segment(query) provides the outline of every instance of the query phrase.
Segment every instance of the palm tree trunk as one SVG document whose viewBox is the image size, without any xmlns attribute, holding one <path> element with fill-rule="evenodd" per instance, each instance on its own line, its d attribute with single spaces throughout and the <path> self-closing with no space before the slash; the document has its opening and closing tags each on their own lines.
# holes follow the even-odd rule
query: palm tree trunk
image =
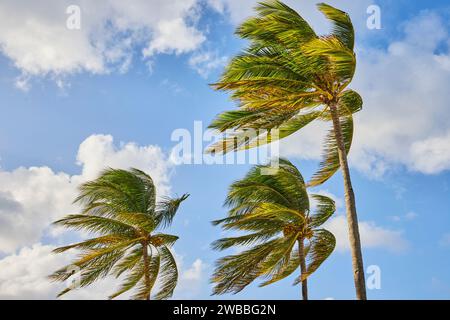
<svg viewBox="0 0 450 320">
<path fill-rule="evenodd" d="M 301 273 L 300 276 L 303 276 L 306 272 L 306 266 L 304 250 L 304 239 L 302 238 L 298 240 L 299 257 L 300 263 L 300 269 Z M 307 279 L 306 279 L 301 282 L 301 287 L 302 299 L 304 300 L 308 300 L 308 296 Z"/>
<path fill-rule="evenodd" d="M 150 300 L 151 290 L 150 275 L 148 255 L 148 248 L 147 243 L 143 243 L 143 249 L 144 269 L 144 279 L 145 285 L 147 288 L 147 295 L 143 298 L 146 300 Z"/>
<path fill-rule="evenodd" d="M 358 221 L 356 210 L 355 198 L 350 176 L 349 168 L 345 146 L 342 134 L 342 130 L 337 109 L 336 104 L 329 104 L 330 110 L 334 127 L 334 131 L 338 150 L 340 165 L 343 175 L 345 191 L 345 197 L 348 227 L 354 277 L 356 292 L 356 296 L 358 300 L 367 300 L 366 292 L 364 271 Z"/>
</svg>

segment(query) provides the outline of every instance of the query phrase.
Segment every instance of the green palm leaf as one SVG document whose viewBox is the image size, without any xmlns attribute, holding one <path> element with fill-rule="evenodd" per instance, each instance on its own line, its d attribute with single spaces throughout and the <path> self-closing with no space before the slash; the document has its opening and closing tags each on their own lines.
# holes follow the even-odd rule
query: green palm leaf
<svg viewBox="0 0 450 320">
<path fill-rule="evenodd" d="M 320 164 L 319 169 L 313 176 L 308 183 L 308 187 L 313 187 L 322 184 L 335 174 L 335 173 L 340 167 L 339 157 L 337 144 L 336 142 L 334 130 L 330 130 L 328 134 L 325 139 L 324 145 L 325 145 L 323 152 L 323 159 Z M 353 137 L 353 119 L 351 115 L 345 117 L 341 117 L 340 121 L 341 125 L 345 148 L 347 154 L 349 153 Z"/>
<path fill-rule="evenodd" d="M 159 300 L 166 299 L 172 296 L 174 290 L 176 286 L 178 277 L 178 271 L 175 260 L 172 254 L 168 248 L 164 246 L 157 249 L 160 253 L 161 260 L 160 287 L 159 291 L 155 297 L 155 299 Z"/>
<path fill-rule="evenodd" d="M 329 19 L 333 22 L 333 34 L 343 43 L 347 46 L 347 48 L 353 51 L 354 47 L 354 42 L 355 38 L 353 25 L 350 18 L 348 14 L 325 3 L 318 4 L 318 9 Z"/>
<path fill-rule="evenodd" d="M 313 194 L 312 197 L 317 203 L 317 208 L 313 215 L 310 216 L 311 220 L 310 225 L 313 227 L 318 227 L 324 224 L 333 214 L 336 210 L 336 206 L 334 200 L 326 196 L 315 194 Z"/>
<path fill-rule="evenodd" d="M 307 265 L 306 272 L 302 276 L 297 279 L 295 283 L 299 283 L 307 278 L 320 267 L 320 266 L 329 256 L 333 251 L 335 247 L 336 241 L 334 235 L 328 231 L 324 229 L 316 230 L 310 244 L 307 256 Z"/>
</svg>

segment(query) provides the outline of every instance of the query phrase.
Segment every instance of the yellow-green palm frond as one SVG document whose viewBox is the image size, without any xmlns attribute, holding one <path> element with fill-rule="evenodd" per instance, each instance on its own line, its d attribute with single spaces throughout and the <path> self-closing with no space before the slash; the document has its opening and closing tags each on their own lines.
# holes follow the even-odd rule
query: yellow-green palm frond
<svg viewBox="0 0 450 320">
<path fill-rule="evenodd" d="M 79 258 L 70 265 L 80 267 L 81 271 L 79 281 L 79 286 L 84 287 L 89 285 L 98 280 L 103 278 L 108 275 L 114 266 L 125 254 L 129 248 L 139 243 L 142 239 L 132 239 L 97 248 L 88 249 L 84 249 L 82 254 L 80 254 Z M 58 270 L 48 277 L 54 281 L 65 281 L 71 277 L 73 273 L 70 273 L 71 268 L 68 266 Z M 69 288 L 59 293 L 58 296 L 59 297 L 73 289 Z"/>
<path fill-rule="evenodd" d="M 136 233 L 136 228 L 129 224 L 123 222 L 119 220 L 100 216 L 80 214 L 71 214 L 53 223 L 54 225 L 63 226 L 63 227 L 75 230 L 82 230 L 87 231 L 92 233 L 105 234 L 120 234 L 124 236 L 133 237 Z"/>
<path fill-rule="evenodd" d="M 331 72 L 339 77 L 333 80 L 341 82 L 350 81 L 354 75 L 356 67 L 356 57 L 352 50 L 351 50 L 335 36 L 324 36 L 315 39 L 303 45 L 302 50 L 305 55 L 315 59 L 309 59 L 310 66 L 316 70 Z M 326 58 L 328 63 L 323 60 L 317 58 Z M 327 67 L 327 70 L 323 69 Z"/>
<path fill-rule="evenodd" d="M 245 21 L 237 30 L 236 34 L 246 39 L 264 43 L 282 43 L 286 45 L 294 44 L 298 41 L 307 41 L 316 36 L 314 31 L 304 19 L 294 10 L 280 1 L 265 1 L 260 3 L 255 9 L 258 15 Z"/>
<path fill-rule="evenodd" d="M 273 115 L 277 117 L 273 122 L 271 116 L 264 116 L 266 111 L 254 110 L 256 111 L 238 110 L 221 113 L 212 123 L 208 128 L 216 129 L 223 131 L 230 129 L 236 130 L 231 132 L 226 132 L 227 136 L 222 140 L 210 145 L 206 151 L 207 153 L 218 154 L 225 154 L 232 151 L 241 151 L 261 146 L 275 142 L 291 135 L 318 118 L 323 113 L 319 111 L 313 111 L 308 113 L 300 114 L 296 112 L 283 113 Z"/>
<path fill-rule="evenodd" d="M 276 173 L 272 175 L 263 175 L 260 171 L 270 166 L 256 166 L 250 170 L 244 179 L 237 181 L 230 186 L 228 195 L 225 201 L 225 205 L 230 207 L 230 215 L 233 215 L 251 212 L 254 207 L 253 204 L 271 203 L 277 205 L 301 212 L 305 212 L 309 206 L 309 199 L 304 184 L 304 179 L 298 170 L 292 163 L 285 159 L 279 159 L 279 167 Z M 248 208 L 244 207 L 247 203 Z"/>
<path fill-rule="evenodd" d="M 329 5 L 324 3 L 318 4 L 318 9 L 329 19 L 333 22 L 333 34 L 343 43 L 347 46 L 347 48 L 353 51 L 354 47 L 355 38 L 353 25 L 349 16 L 347 13 L 340 10 Z"/>
<path fill-rule="evenodd" d="M 161 258 L 161 262 L 159 278 L 160 282 L 159 291 L 155 296 L 155 299 L 160 300 L 167 299 L 172 296 L 174 291 L 177 284 L 178 276 L 178 271 L 175 259 L 169 249 L 165 245 L 158 248 Z"/>
<path fill-rule="evenodd" d="M 140 267 L 142 269 L 143 275 L 140 279 L 135 285 L 137 288 L 132 298 L 136 300 L 144 300 L 149 297 L 154 286 L 158 278 L 161 266 L 161 257 L 157 251 L 154 255 L 147 257 L 148 269 L 149 272 L 148 279 L 145 278 L 145 274 L 144 259 Z"/>
<path fill-rule="evenodd" d="M 284 238 L 277 238 L 256 246 L 239 254 L 227 256 L 218 260 L 216 263 L 216 268 L 211 280 L 215 285 L 213 290 L 213 294 L 238 293 L 262 274 L 260 266 L 274 250 L 284 242 Z"/>
<path fill-rule="evenodd" d="M 260 284 L 261 287 L 263 287 L 274 283 L 286 278 L 296 271 L 299 268 L 300 264 L 300 260 L 299 253 L 298 249 L 294 249 L 296 250 L 291 251 L 289 259 L 286 263 L 282 264 L 278 269 L 274 270 L 273 274 L 271 275 L 269 279 Z"/>
<path fill-rule="evenodd" d="M 319 185 L 323 183 L 333 176 L 340 167 L 339 157 L 337 144 L 335 136 L 334 130 L 330 130 L 325 139 L 322 160 L 319 166 L 318 170 L 312 177 L 308 184 L 309 187 L 313 187 Z M 347 155 L 350 149 L 352 143 L 353 135 L 353 118 L 350 114 L 349 116 L 341 117 L 340 122 L 345 148 Z"/>
<path fill-rule="evenodd" d="M 306 256 L 307 263 L 306 268 L 306 272 L 300 277 L 296 280 L 294 284 L 296 284 L 306 279 L 319 268 L 322 263 L 327 259 L 334 250 L 336 243 L 336 239 L 332 233 L 324 229 L 315 230 L 314 235 L 310 241 L 309 247 Z"/>
<path fill-rule="evenodd" d="M 134 288 L 135 288 L 142 279 L 144 276 L 144 272 L 143 263 L 137 264 L 137 261 L 136 263 L 128 274 L 117 291 L 109 296 L 108 299 L 113 299 Z M 138 257 L 140 258 L 138 259 L 142 259 L 142 255 Z M 138 250 L 141 251 L 143 250 Z"/>
<path fill-rule="evenodd" d="M 119 212 L 132 212 L 151 213 L 155 207 L 155 198 L 156 191 L 151 177 L 139 170 L 133 168 L 129 170 L 115 169 L 110 168 L 103 171 L 97 179 L 82 184 L 79 188 L 79 195 L 74 202 L 83 206 L 85 213 L 91 213 L 96 214 L 101 213 L 105 215 L 113 215 Z"/>
<path fill-rule="evenodd" d="M 322 225 L 333 215 L 336 209 L 335 201 L 329 197 L 322 195 L 316 194 L 310 195 L 316 202 L 317 207 L 315 211 L 310 217 L 310 226 L 314 228 L 320 227 Z"/>
<path fill-rule="evenodd" d="M 158 227 L 164 228 L 168 226 L 172 223 L 174 217 L 181 203 L 189 197 L 189 194 L 185 194 L 178 198 L 171 198 L 167 197 L 160 201 L 157 205 L 155 213 L 155 220 Z"/>
</svg>

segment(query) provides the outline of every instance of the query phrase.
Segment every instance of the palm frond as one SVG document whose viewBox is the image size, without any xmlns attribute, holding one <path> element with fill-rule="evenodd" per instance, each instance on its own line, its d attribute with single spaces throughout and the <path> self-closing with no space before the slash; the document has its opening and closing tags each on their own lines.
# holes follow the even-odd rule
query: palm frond
<svg viewBox="0 0 450 320">
<path fill-rule="evenodd" d="M 61 226 L 75 230 L 83 230 L 94 233 L 105 234 L 120 234 L 129 237 L 134 237 L 136 234 L 136 229 L 132 226 L 115 219 L 92 215 L 70 214 L 52 224 Z"/>
<path fill-rule="evenodd" d="M 334 200 L 329 197 L 317 194 L 313 194 L 312 197 L 317 203 L 317 208 L 313 215 L 311 215 L 311 219 L 310 226 L 316 228 L 324 224 L 333 214 L 336 210 L 336 206 Z"/>
<path fill-rule="evenodd" d="M 313 58 L 310 62 L 314 69 L 324 72 L 331 71 L 339 76 L 339 80 L 343 82 L 351 80 L 354 75 L 356 67 L 356 58 L 352 50 L 348 49 L 336 36 L 326 36 L 317 38 L 303 45 L 302 49 L 305 55 Z M 326 63 L 324 59 L 318 59 L 316 58 L 321 57 L 328 60 L 331 64 Z"/>
<path fill-rule="evenodd" d="M 127 276 L 121 285 L 119 289 L 108 297 L 109 299 L 113 299 L 132 289 L 141 281 L 144 276 L 144 273 L 143 264 L 137 264 L 136 266 L 132 268 L 131 272 L 129 272 Z M 139 257 L 142 259 L 142 256 Z"/>
<path fill-rule="evenodd" d="M 334 130 L 330 130 L 328 134 L 325 139 L 323 155 L 323 159 L 319 166 L 319 170 L 316 172 L 308 183 L 308 187 L 313 187 L 322 184 L 334 175 L 336 171 L 340 168 L 338 149 L 336 140 Z M 343 117 L 341 117 L 340 120 L 346 153 L 348 154 L 350 150 L 351 145 L 353 137 L 353 119 L 351 115 Z"/>
<path fill-rule="evenodd" d="M 157 204 L 157 209 L 155 214 L 156 226 L 164 228 L 170 225 L 181 203 L 189 197 L 189 194 L 185 194 L 178 198 L 165 198 Z"/>
<path fill-rule="evenodd" d="M 296 284 L 306 279 L 319 268 L 319 267 L 331 254 L 334 250 L 336 243 L 336 239 L 332 233 L 324 229 L 315 230 L 313 238 L 310 241 L 309 249 L 306 258 L 307 261 L 306 272 L 302 274 L 302 276 L 297 279 L 294 284 Z"/>
<path fill-rule="evenodd" d="M 263 287 L 279 281 L 289 276 L 298 269 L 300 265 L 300 261 L 298 249 L 296 249 L 291 252 L 289 261 L 278 268 L 269 279 L 260 284 L 261 287 Z"/>
<path fill-rule="evenodd" d="M 232 255 L 222 258 L 216 262 L 216 268 L 211 280 L 214 285 L 213 294 L 236 293 L 240 292 L 248 285 L 261 275 L 260 266 L 261 264 L 274 249 L 282 242 L 283 238 L 278 238 L 269 241 L 263 244 L 258 245 L 253 248 L 236 255 Z"/>
<path fill-rule="evenodd" d="M 170 251 L 166 246 L 163 246 L 158 248 L 161 257 L 160 278 L 160 285 L 159 292 L 156 294 L 155 299 L 160 300 L 167 299 L 171 297 L 175 288 L 177 284 L 178 278 L 178 271 L 175 259 Z"/>
<path fill-rule="evenodd" d="M 224 238 L 214 241 L 211 246 L 214 250 L 218 250 L 222 251 L 232 247 L 239 246 L 247 246 L 261 243 L 266 241 L 270 239 L 276 235 L 280 233 L 280 228 L 276 225 L 271 228 L 266 228 L 262 231 L 238 237 L 234 237 Z"/>
<path fill-rule="evenodd" d="M 349 16 L 347 13 L 340 10 L 329 5 L 324 3 L 317 4 L 319 10 L 329 19 L 333 22 L 333 34 L 343 43 L 347 46 L 347 48 L 353 51 L 355 38 L 353 25 Z"/>
</svg>

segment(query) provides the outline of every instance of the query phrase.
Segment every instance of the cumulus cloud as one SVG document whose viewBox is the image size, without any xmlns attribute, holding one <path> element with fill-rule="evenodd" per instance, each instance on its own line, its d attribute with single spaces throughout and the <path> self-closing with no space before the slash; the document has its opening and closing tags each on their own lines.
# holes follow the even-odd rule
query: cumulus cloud
<svg viewBox="0 0 450 320">
<path fill-rule="evenodd" d="M 403 232 L 398 230 L 393 230 L 378 225 L 372 221 L 359 221 L 359 229 L 363 248 L 378 248 L 385 249 L 391 252 L 397 253 L 405 251 L 408 247 L 408 242 L 403 236 Z M 311 194 L 317 194 L 326 196 L 334 200 L 337 208 L 337 213 L 324 224 L 323 227 L 333 233 L 336 238 L 336 249 L 342 252 L 349 251 L 348 227 L 346 217 L 342 215 L 337 214 L 344 206 L 344 200 L 335 195 L 327 190 L 323 190 L 311 191 Z M 414 212 L 410 212 L 402 216 L 391 216 L 390 218 L 394 221 L 408 220 L 409 221 L 414 219 L 418 216 Z M 311 198 L 311 205 L 312 211 L 316 210 L 317 204 L 315 200 Z"/>
<path fill-rule="evenodd" d="M 402 231 L 388 229 L 380 226 L 371 221 L 359 221 L 359 228 L 361 239 L 362 248 L 377 248 L 384 249 L 396 253 L 404 252 L 408 247 L 408 242 L 404 239 Z M 349 250 L 348 228 L 345 216 L 340 215 L 330 220 L 323 226 L 335 235 L 336 239 L 336 249 L 339 251 L 344 252 Z"/>
<path fill-rule="evenodd" d="M 450 95 L 446 85 L 450 80 L 450 73 L 439 57 L 447 57 L 449 38 L 443 17 L 433 12 L 424 12 L 406 23 L 403 28 L 404 36 L 399 40 L 391 43 L 386 50 L 363 49 L 359 54 L 359 66 L 353 86 L 362 93 L 365 101 L 364 110 L 357 116 L 355 142 L 351 157 L 355 166 L 367 172 L 374 171 L 382 174 L 394 164 L 405 165 L 408 169 L 425 173 L 438 173 L 450 168 L 450 156 L 448 152 L 450 115 L 448 111 L 448 102 Z M 436 53 L 441 46 L 447 53 Z"/>
<path fill-rule="evenodd" d="M 18 253 L 6 257 L 0 260 L 0 299 L 50 299 L 55 297 L 60 287 L 49 281 L 47 277 L 50 273 L 68 262 L 67 256 L 63 255 L 53 255 L 51 252 L 55 247 L 38 243 L 28 247 L 24 247 Z"/>
<path fill-rule="evenodd" d="M 208 277 L 205 276 L 205 272 L 209 266 L 199 258 L 195 259 L 193 263 L 189 266 L 185 267 L 184 256 L 176 255 L 178 265 L 181 270 L 177 287 L 174 293 L 174 299 L 192 299 L 199 295 L 202 289 L 207 287 L 208 281 Z"/>
<path fill-rule="evenodd" d="M 185 53 L 195 50 L 206 38 L 196 25 L 200 14 L 198 0 L 135 0 L 132 5 L 124 1 L 116 0 L 97 1 L 83 0 L 65 0 L 57 1 L 45 0 L 37 2 L 20 0 L 6 0 L 0 2 L 0 52 L 10 59 L 23 74 L 16 83 L 21 89 L 28 89 L 28 76 L 40 76 L 47 75 L 58 77 L 79 72 L 88 72 L 96 74 L 106 73 L 116 70 L 123 72 L 130 66 L 135 48 L 143 48 L 141 57 L 150 58 L 157 53 Z M 81 29 L 69 29 L 66 22 L 70 16 L 65 12 L 70 5 L 78 6 L 81 11 Z"/>
<path fill-rule="evenodd" d="M 0 252 L 12 253 L 19 247 L 37 242 L 43 234 L 47 234 L 49 224 L 57 218 L 76 211 L 76 207 L 71 204 L 76 195 L 78 185 L 85 181 L 95 178 L 101 170 L 107 167 L 122 168 L 137 167 L 149 173 L 153 177 L 159 196 L 168 195 L 170 191 L 170 165 L 161 149 L 157 146 L 139 146 L 134 143 L 123 143 L 119 146 L 115 146 L 112 135 L 92 135 L 81 143 L 78 151 L 77 160 L 81 168 L 81 175 L 72 175 L 62 172 L 55 172 L 49 167 L 39 167 L 19 168 L 12 171 L 0 171 Z"/>
</svg>

